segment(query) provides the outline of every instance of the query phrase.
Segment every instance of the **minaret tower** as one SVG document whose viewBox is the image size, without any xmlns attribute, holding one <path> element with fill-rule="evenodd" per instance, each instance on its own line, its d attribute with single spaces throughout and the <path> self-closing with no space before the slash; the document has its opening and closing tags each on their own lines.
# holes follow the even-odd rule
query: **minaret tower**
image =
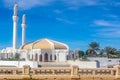
<svg viewBox="0 0 120 80">
<path fill-rule="evenodd" d="M 25 37 L 26 39 L 26 34 L 25 36 L 26 32 L 26 17 L 25 13 L 22 17 L 22 25 L 21 23 L 22 27 L 22 45 L 24 45 L 26 40 Z"/>
<path fill-rule="evenodd" d="M 17 47 L 17 29 L 18 17 L 18 5 L 16 3 L 14 6 L 14 14 L 12 18 L 13 18 L 13 49 L 16 49 Z"/>
</svg>

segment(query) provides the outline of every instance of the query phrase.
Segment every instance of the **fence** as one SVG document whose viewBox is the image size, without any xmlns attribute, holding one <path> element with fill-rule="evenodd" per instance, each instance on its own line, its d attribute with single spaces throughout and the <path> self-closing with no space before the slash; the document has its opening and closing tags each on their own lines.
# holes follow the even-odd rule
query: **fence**
<svg viewBox="0 0 120 80">
<path fill-rule="evenodd" d="M 114 66 L 114 68 L 79 68 L 76 66 L 67 67 L 61 68 L 63 67 L 49 68 L 30 68 L 30 66 L 28 65 L 24 65 L 23 68 L 0 68 L 0 79 L 20 79 L 27 78 L 31 79 L 29 78 L 39 79 L 43 79 L 48 80 L 46 79 L 51 80 L 49 79 L 54 80 L 69 80 L 73 79 L 80 80 L 105 80 L 109 79 L 107 80 L 112 80 L 120 78 L 120 66 Z"/>
</svg>

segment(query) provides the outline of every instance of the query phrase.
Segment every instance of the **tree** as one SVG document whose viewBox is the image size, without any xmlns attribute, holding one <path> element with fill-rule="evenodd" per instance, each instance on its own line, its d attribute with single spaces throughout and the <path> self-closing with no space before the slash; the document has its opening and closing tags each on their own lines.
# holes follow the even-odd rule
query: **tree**
<svg viewBox="0 0 120 80">
<path fill-rule="evenodd" d="M 79 51 L 79 58 L 82 58 L 84 55 L 84 51 Z"/>
<path fill-rule="evenodd" d="M 117 58 L 120 58 L 120 50 L 117 50 L 115 54 L 116 54 Z"/>
<path fill-rule="evenodd" d="M 15 54 L 15 59 L 20 59 L 20 54 L 18 53 Z"/>
<path fill-rule="evenodd" d="M 93 56 L 97 53 L 95 52 L 99 50 L 99 43 L 95 42 L 91 42 L 89 45 L 89 49 L 86 51 L 86 55 Z"/>
<path fill-rule="evenodd" d="M 99 54 L 102 56 L 104 53 L 104 49 L 101 49 Z"/>
<path fill-rule="evenodd" d="M 115 56 L 117 49 L 109 46 L 105 47 L 104 49 L 107 54 L 108 59 L 109 57 L 113 57 L 114 54 Z"/>
<path fill-rule="evenodd" d="M 89 47 L 93 50 L 99 50 L 99 43 L 95 42 L 91 42 L 89 45 Z"/>
<path fill-rule="evenodd" d="M 87 49 L 89 50 L 86 50 L 86 55 L 91 56 L 93 56 L 91 54 L 92 50 L 91 49 Z"/>
</svg>

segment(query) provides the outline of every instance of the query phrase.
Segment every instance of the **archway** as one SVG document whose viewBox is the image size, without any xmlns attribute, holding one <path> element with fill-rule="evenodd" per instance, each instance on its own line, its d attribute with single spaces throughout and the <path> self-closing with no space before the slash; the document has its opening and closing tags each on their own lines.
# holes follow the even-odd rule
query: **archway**
<svg viewBox="0 0 120 80">
<path fill-rule="evenodd" d="M 54 55 L 54 59 L 56 60 L 56 55 Z"/>
<path fill-rule="evenodd" d="M 52 53 L 50 56 L 50 61 L 52 61 Z"/>
<path fill-rule="evenodd" d="M 43 62 L 42 61 L 42 54 L 40 54 L 39 57 L 39 61 Z"/>
<path fill-rule="evenodd" d="M 69 56 L 67 54 L 67 60 L 69 60 Z"/>
<path fill-rule="evenodd" d="M 48 55 L 49 54 L 45 53 L 44 58 L 44 62 L 48 62 Z"/>
</svg>

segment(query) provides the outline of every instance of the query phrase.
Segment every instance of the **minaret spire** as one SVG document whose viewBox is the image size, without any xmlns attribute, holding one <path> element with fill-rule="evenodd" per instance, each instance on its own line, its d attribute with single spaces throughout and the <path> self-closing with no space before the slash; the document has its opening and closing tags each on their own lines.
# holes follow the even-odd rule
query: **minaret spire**
<svg viewBox="0 0 120 80">
<path fill-rule="evenodd" d="M 18 18 L 17 14 L 18 16 L 18 5 L 16 4 L 15 3 L 14 7 L 13 11 L 14 9 L 14 14 L 12 18 L 13 18 L 13 49 L 16 49 L 17 47 L 17 28 Z"/>
<path fill-rule="evenodd" d="M 14 6 L 14 16 L 17 16 L 18 12 L 18 5 L 16 3 Z"/>
<path fill-rule="evenodd" d="M 25 36 L 26 32 L 26 16 L 27 15 L 23 14 L 22 19 L 22 45 L 24 45 L 26 40 L 26 34 Z"/>
</svg>

